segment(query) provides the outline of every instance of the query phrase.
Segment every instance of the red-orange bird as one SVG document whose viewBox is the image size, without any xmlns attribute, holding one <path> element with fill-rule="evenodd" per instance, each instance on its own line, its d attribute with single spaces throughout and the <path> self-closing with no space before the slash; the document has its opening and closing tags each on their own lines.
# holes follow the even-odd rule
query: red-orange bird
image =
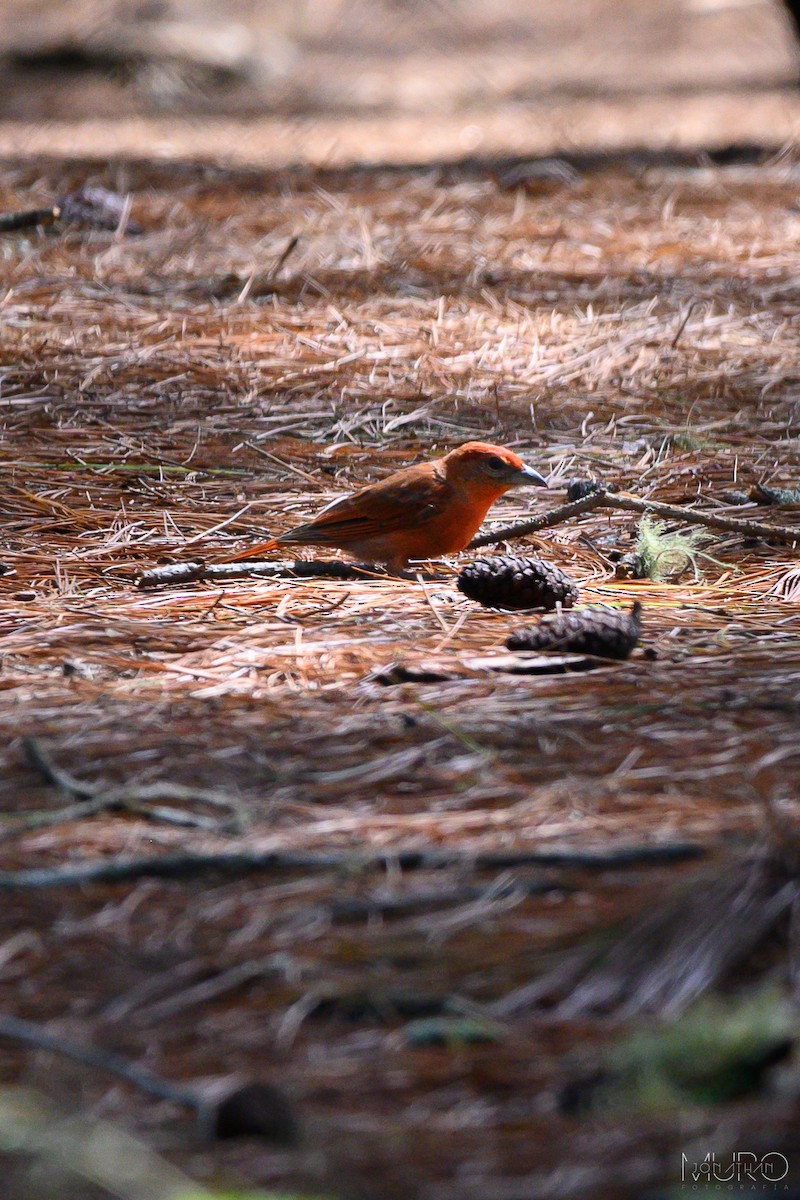
<svg viewBox="0 0 800 1200">
<path fill-rule="evenodd" d="M 341 549 L 360 560 L 385 563 L 391 572 L 400 572 L 413 560 L 424 560 L 463 550 L 477 531 L 492 504 L 510 488 L 527 484 L 548 487 L 546 480 L 510 449 L 478 442 L 469 442 L 435 461 L 410 466 L 327 506 L 312 520 L 236 556 L 230 562 L 255 557 L 280 545 L 316 545 Z"/>
</svg>

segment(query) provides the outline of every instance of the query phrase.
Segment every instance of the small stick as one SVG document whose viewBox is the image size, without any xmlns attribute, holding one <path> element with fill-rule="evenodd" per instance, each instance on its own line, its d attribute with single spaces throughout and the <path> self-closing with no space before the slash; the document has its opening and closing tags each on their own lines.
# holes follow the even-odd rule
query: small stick
<svg viewBox="0 0 800 1200">
<path fill-rule="evenodd" d="M 235 304 L 242 304 L 250 297 L 256 299 L 271 295 L 276 289 L 276 278 L 279 273 L 300 242 L 299 236 L 292 236 L 271 267 L 262 272 L 252 271 L 246 279 L 233 271 L 213 277 L 204 284 L 193 282 L 186 285 L 185 291 L 194 292 L 201 290 L 217 299 L 226 299 L 235 293 L 236 297 Z"/>
<path fill-rule="evenodd" d="M 204 580 L 208 578 L 206 564 L 202 561 L 188 561 L 190 562 L 168 564 L 144 571 L 137 581 L 137 588 L 144 589 L 159 586 L 163 584 L 178 584 Z"/>
<path fill-rule="evenodd" d="M 46 208 L 0 214 L 0 234 L 11 232 L 33 227 L 53 225 L 61 216 L 61 209 L 58 205 Z"/>
<path fill-rule="evenodd" d="M 600 490 L 578 500 L 564 504 L 524 521 L 500 528 L 474 538 L 466 549 L 473 549 L 524 536 L 561 523 L 581 514 L 602 506 L 606 503 L 606 498 L 610 493 Z"/>
<path fill-rule="evenodd" d="M 584 512 L 601 507 L 607 507 L 641 513 L 651 513 L 673 520 L 738 533 L 743 536 L 778 541 L 792 545 L 800 544 L 800 527 L 766 524 L 749 520 L 724 516 L 656 501 L 640 499 L 625 493 L 614 493 L 603 490 L 592 494 L 578 501 L 555 508 L 528 520 L 494 530 L 492 533 L 475 538 L 469 545 L 469 549 L 495 544 L 523 536 L 560 523 Z"/>
<path fill-rule="evenodd" d="M 693 859 L 704 854 L 706 849 L 696 843 L 679 842 L 657 845 L 628 845 L 609 851 L 516 851 L 470 854 L 456 851 L 388 850 L 365 856 L 348 853 L 299 853 L 275 851 L 241 851 L 225 853 L 166 855 L 148 858 L 122 858 L 16 871 L 0 871 L 0 890 L 125 882 L 141 878 L 188 879 L 216 873 L 233 876 L 282 871 L 335 871 L 361 869 L 392 869 L 410 870 L 466 867 L 476 870 L 507 869 L 520 866 L 555 867 L 594 870 L 607 870 Z"/>
<path fill-rule="evenodd" d="M 680 339 L 693 313 L 700 305 L 700 301 L 694 299 L 688 306 L 686 311 L 680 323 L 677 331 L 670 345 L 673 350 L 677 348 Z"/>
<path fill-rule="evenodd" d="M 232 798 L 213 792 L 187 787 L 167 781 L 139 786 L 106 787 L 84 783 L 57 766 L 36 738 L 26 737 L 23 742 L 25 752 L 32 767 L 40 773 L 45 781 L 73 797 L 76 802 L 55 810 L 38 810 L 12 815 L 7 825 L 0 824 L 0 838 L 85 818 L 102 812 L 123 811 L 167 824 L 218 831 L 238 828 L 241 823 L 240 807 Z M 155 803 L 164 800 L 203 805 L 226 814 L 223 820 Z"/>
<path fill-rule="evenodd" d="M 82 820 L 108 810 L 110 806 L 106 797 L 101 796 L 81 801 L 52 810 L 36 810 L 13 814 L 7 817 L 4 813 L 0 823 L 0 840 L 39 829 Z"/>
<path fill-rule="evenodd" d="M 300 239 L 299 234 L 290 238 L 283 250 L 277 259 L 270 272 L 273 277 L 277 275 L 298 246 Z"/>
<path fill-rule="evenodd" d="M 141 1068 L 119 1055 L 59 1037 L 37 1023 L 0 1013 L 0 1037 L 64 1057 L 88 1067 L 113 1074 L 147 1094 L 188 1108 L 194 1115 L 200 1135 L 204 1138 L 224 1138 L 256 1135 L 285 1146 L 297 1144 L 298 1124 L 292 1107 L 283 1092 L 269 1084 L 253 1081 L 217 1099 L 207 1098 L 194 1089 L 171 1081 Z M 139 1182 L 144 1185 L 134 1190 L 137 1195 L 153 1194 L 153 1176 L 144 1162 Z M 91 1130 L 91 1141 L 99 1160 L 102 1153 L 102 1126 L 94 1125 Z M 114 1132 L 112 1153 L 120 1155 L 119 1134 Z M 133 1183 L 133 1175 L 129 1170 L 126 1182 Z M 142 1168 L 140 1152 L 134 1161 Z M 174 1188 L 168 1187 L 169 1195 L 178 1195 Z M 207 1195 L 191 1189 L 193 1195 Z M 102 1178 L 93 1173 L 92 1180 Z"/>
<path fill-rule="evenodd" d="M 238 1138 L 256 1135 L 283 1146 L 295 1146 L 299 1137 L 299 1125 L 292 1105 L 279 1088 L 254 1080 L 217 1099 L 206 1098 L 196 1090 L 145 1070 L 123 1057 L 93 1046 L 59 1037 L 35 1022 L 0 1013 L 0 1037 L 78 1062 L 83 1066 L 117 1075 L 141 1091 L 191 1110 L 201 1138 Z M 122 1169 L 127 1185 L 125 1195 L 183 1195 L 212 1196 L 177 1175 L 157 1181 L 153 1166 L 157 1161 L 143 1146 L 102 1123 L 85 1123 L 85 1129 L 72 1121 L 68 1145 L 76 1163 L 80 1162 L 85 1178 L 102 1183 L 116 1195 Z M 57 1141 L 48 1147 L 48 1159 L 53 1157 L 53 1145 L 67 1145 L 58 1128 L 58 1116 L 41 1113 L 47 1129 L 54 1128 Z M 36 1148 L 36 1140 L 32 1138 L 30 1148 Z"/>
<path fill-rule="evenodd" d="M 80 800 L 87 800 L 95 798 L 100 789 L 83 783 L 67 772 L 57 767 L 37 738 L 26 736 L 23 740 L 23 748 L 31 766 L 39 772 L 45 782 L 62 790 Z"/>
<path fill-rule="evenodd" d="M 178 1103 L 192 1109 L 203 1124 L 207 1122 L 207 1107 L 204 1101 L 195 1093 L 141 1069 L 119 1056 L 102 1050 L 63 1039 L 35 1023 L 5 1014 L 0 1014 L 0 1036 L 15 1041 L 68 1058 L 89 1067 L 115 1074 L 134 1086 L 158 1098 Z"/>
<path fill-rule="evenodd" d="M 144 1004 L 136 1010 L 136 1024 L 147 1022 L 151 1024 L 172 1020 L 178 1013 L 190 1008 L 216 1000 L 232 990 L 237 990 L 260 979 L 278 974 L 273 956 L 236 964 L 209 977 L 202 978 L 177 992 Z"/>
<path fill-rule="evenodd" d="M 650 513 L 677 521 L 703 525 L 711 528 L 738 533 L 745 537 L 760 538 L 796 545 L 800 544 L 800 526 L 771 525 L 760 522 L 703 512 L 657 501 L 643 500 L 626 494 L 604 493 L 604 503 L 610 507 L 643 513 Z"/>
<path fill-rule="evenodd" d="M 167 806 L 151 804 L 146 798 L 138 798 L 130 794 L 109 792 L 99 794 L 90 799 L 61 807 L 55 810 L 35 810 L 12 815 L 6 822 L 5 815 L 0 821 L 0 840 L 36 830 L 81 820 L 103 813 L 114 812 L 123 812 L 155 822 L 186 828 L 202 829 L 215 832 L 239 830 L 240 822 L 233 816 L 224 821 Z M 189 796 L 180 799 L 198 800 L 198 793 L 191 792 Z M 157 795 L 163 795 L 163 789 L 157 789 Z"/>
<path fill-rule="evenodd" d="M 349 581 L 363 579 L 387 578 L 386 573 L 371 564 L 350 563 L 338 560 L 326 561 L 306 561 L 298 560 L 271 562 L 255 560 L 249 562 L 223 563 L 206 565 L 203 561 L 169 564 L 144 571 L 137 581 L 137 587 L 143 590 L 169 584 L 178 584 L 190 582 L 237 579 L 251 577 L 273 579 L 294 578 L 325 578 Z"/>
<path fill-rule="evenodd" d="M 492 671 L 517 675 L 560 674 L 575 671 L 586 671 L 599 667 L 612 665 L 612 661 L 583 654 L 546 654 L 517 652 L 509 655 L 485 655 L 462 658 L 454 664 L 433 660 L 410 662 L 396 661 L 369 673 L 365 681 L 384 686 L 393 686 L 408 683 L 431 683 L 461 680 L 466 681 L 473 676 L 463 674 L 464 670 L 472 672 Z"/>
<path fill-rule="evenodd" d="M 492 898 L 505 897 L 516 894 L 530 897 L 555 893 L 561 894 L 574 892 L 575 887 L 560 881 L 525 881 L 510 879 L 497 887 L 493 884 L 489 887 L 472 885 L 444 892 L 434 891 L 402 896 L 355 898 L 332 902 L 326 911 L 333 921 L 346 922 L 377 916 L 404 916 L 444 906 L 453 906 L 485 902 Z"/>
</svg>

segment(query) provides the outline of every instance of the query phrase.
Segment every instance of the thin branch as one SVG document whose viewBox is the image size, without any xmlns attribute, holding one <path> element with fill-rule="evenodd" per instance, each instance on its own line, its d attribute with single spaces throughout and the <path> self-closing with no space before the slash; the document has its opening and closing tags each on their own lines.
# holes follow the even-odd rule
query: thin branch
<svg viewBox="0 0 800 1200">
<path fill-rule="evenodd" d="M 241 809 L 237 801 L 231 797 L 166 781 L 138 786 L 107 787 L 84 783 L 56 765 L 36 738 L 26 737 L 23 742 L 25 752 L 32 767 L 37 770 L 45 781 L 73 797 L 75 802 L 57 809 L 46 809 L 12 814 L 7 824 L 0 826 L 0 838 L 85 818 L 104 812 L 121 811 L 163 823 L 212 831 L 235 830 L 241 827 Z M 224 814 L 223 819 L 185 811 L 156 802 L 164 800 L 209 807 Z"/>
<path fill-rule="evenodd" d="M 136 1023 L 148 1022 L 152 1025 L 173 1019 L 178 1013 L 190 1008 L 216 1000 L 229 992 L 243 988 L 257 980 L 277 976 L 280 972 L 275 961 L 275 955 L 240 963 L 220 971 L 215 975 L 200 980 L 175 993 L 144 1005 L 136 1011 Z"/>
<path fill-rule="evenodd" d="M 58 767 L 44 749 L 39 740 L 33 737 L 24 737 L 23 742 L 23 748 L 31 766 L 39 772 L 45 782 L 62 790 L 79 800 L 93 799 L 100 789 L 95 786 L 83 783 L 67 772 Z"/>
<path fill-rule="evenodd" d="M 574 517 L 604 505 L 610 493 L 600 490 L 578 500 L 564 504 L 522 522 L 496 529 L 489 533 L 477 536 L 469 544 L 467 549 L 474 549 L 527 535 L 562 523 Z"/>
<path fill-rule="evenodd" d="M 294 560 L 275 562 L 253 560 L 249 562 L 206 564 L 202 559 L 188 562 L 168 564 L 144 571 L 137 581 L 137 586 L 143 590 L 160 586 L 199 581 L 224 580 L 250 577 L 265 578 L 328 578 L 346 580 L 384 578 L 385 574 L 372 564 L 350 563 L 338 560 L 328 561 L 312 561 Z M 529 520 L 473 539 L 468 548 L 476 548 L 533 532 L 555 525 L 602 505 L 607 492 L 599 491 L 579 500 L 558 507 Z M 399 577 L 417 579 L 417 574 L 403 573 Z"/>
<path fill-rule="evenodd" d="M 0 234 L 4 233 L 13 232 L 24 229 L 52 225 L 61 217 L 61 209 L 58 205 L 45 208 L 18 212 L 0 213 Z"/>
<path fill-rule="evenodd" d="M 415 662 L 396 661 L 374 670 L 366 676 L 365 681 L 384 686 L 394 686 L 409 683 L 432 683 L 461 680 L 466 681 L 473 677 L 474 673 L 487 671 L 515 675 L 548 675 L 579 671 L 586 671 L 611 665 L 611 660 L 594 657 L 584 654 L 548 654 L 516 652 L 512 654 L 477 655 L 462 657 L 456 660 L 422 660 Z"/>
<path fill-rule="evenodd" d="M 295 560 L 271 562 L 260 561 L 207 564 L 200 560 L 182 563 L 169 564 L 144 571 L 137 581 L 137 586 L 143 590 L 165 585 L 191 582 L 238 579 L 251 577 L 272 579 L 297 578 L 324 578 L 348 581 L 379 578 L 386 579 L 386 573 L 371 564 L 350 563 L 338 560 L 324 561 L 311 561 Z M 416 578 L 412 574 L 401 577 Z"/>
<path fill-rule="evenodd" d="M 298 1123 L 291 1104 L 281 1090 L 267 1083 L 252 1081 L 215 1100 L 187 1086 L 178 1084 L 140 1068 L 123 1057 L 92 1046 L 74 1042 L 54 1034 L 36 1023 L 0 1013 L 0 1037 L 67 1058 L 90 1068 L 113 1074 L 151 1096 L 187 1107 L 194 1114 L 199 1134 L 205 1139 L 256 1135 L 285 1146 L 295 1144 L 298 1137 Z M 118 1137 L 115 1133 L 114 1150 L 119 1151 Z"/>
<path fill-rule="evenodd" d="M 0 840 L 40 829 L 82 820 L 110 810 L 110 806 L 106 797 L 102 796 L 60 807 L 54 810 L 47 809 L 35 810 L 0 816 Z"/>
<path fill-rule="evenodd" d="M 447 891 L 430 891 L 398 896 L 358 897 L 335 901 L 327 909 L 331 919 L 338 922 L 354 921 L 379 916 L 405 916 L 421 912 L 427 914 L 434 908 L 449 907 L 485 902 L 490 899 L 517 894 L 531 897 L 553 893 L 563 894 L 575 891 L 574 885 L 567 884 L 562 880 L 520 880 L 512 878 L 504 882 L 499 888 L 494 884 L 487 886 L 470 885 Z"/>
<path fill-rule="evenodd" d="M 676 349 L 684 331 L 695 310 L 700 306 L 700 300 L 694 300 L 689 303 L 675 335 L 669 347 L 674 350 Z"/>
<path fill-rule="evenodd" d="M 479 870 L 507 869 L 521 866 L 608 870 L 694 859 L 707 853 L 705 848 L 696 843 L 679 842 L 656 845 L 630 845 L 607 851 L 515 851 L 471 854 L 460 851 L 401 849 L 360 856 L 352 853 L 300 853 L 277 851 L 238 851 L 225 853 L 164 855 L 150 858 L 122 858 L 16 871 L 0 871 L 0 890 L 86 885 L 94 883 L 126 882 L 140 878 L 187 879 L 210 875 L 241 876 L 258 873 L 393 869 L 412 870 L 460 867 Z"/>
<path fill-rule="evenodd" d="M 795 546 L 800 545 L 800 526 L 771 525 L 760 522 L 699 511 L 657 501 L 643 500 L 629 495 L 605 492 L 604 503 L 609 507 L 642 513 L 651 513 L 669 519 L 740 534 L 745 537 L 777 541 Z"/>
<path fill-rule="evenodd" d="M 746 537 L 777 541 L 795 546 L 800 544 L 800 526 L 771 525 L 745 519 L 729 517 L 656 501 L 640 499 L 634 496 L 601 490 L 573 503 L 560 506 L 528 520 L 496 529 L 490 533 L 473 539 L 468 548 L 472 549 L 521 537 L 561 523 L 584 512 L 606 507 L 641 513 L 650 513 L 683 523 L 696 524 L 739 534 Z"/>
<path fill-rule="evenodd" d="M 272 295 L 278 287 L 277 277 L 289 258 L 295 251 L 300 241 L 300 236 L 292 236 L 270 268 L 260 272 L 253 270 L 246 278 L 236 272 L 229 272 L 209 278 L 205 281 L 192 281 L 186 285 L 184 290 L 192 293 L 200 291 L 222 301 L 235 296 L 235 304 L 242 304 L 249 298 L 257 299 Z"/>
<path fill-rule="evenodd" d="M 65 1057 L 89 1067 L 114 1074 L 151 1095 L 187 1106 L 201 1116 L 206 1106 L 196 1094 L 169 1081 L 141 1069 L 116 1054 L 112 1054 L 95 1047 L 84 1045 L 65 1039 L 32 1022 L 0 1013 L 0 1036 L 29 1046 Z"/>
<path fill-rule="evenodd" d="M 289 258 L 295 251 L 300 241 L 299 235 L 295 235 L 290 238 L 271 269 L 271 274 L 273 278 L 277 276 Z"/>
</svg>

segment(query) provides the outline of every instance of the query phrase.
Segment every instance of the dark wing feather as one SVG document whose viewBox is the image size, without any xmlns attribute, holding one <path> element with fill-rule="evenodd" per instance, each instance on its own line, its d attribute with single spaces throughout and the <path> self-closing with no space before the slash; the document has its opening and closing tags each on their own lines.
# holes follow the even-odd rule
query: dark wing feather
<svg viewBox="0 0 800 1200">
<path fill-rule="evenodd" d="M 427 465 L 408 469 L 332 503 L 313 520 L 294 529 L 278 538 L 280 542 L 310 544 L 344 544 L 387 534 L 400 529 L 418 528 L 436 515 L 452 489 L 440 473 Z"/>
</svg>

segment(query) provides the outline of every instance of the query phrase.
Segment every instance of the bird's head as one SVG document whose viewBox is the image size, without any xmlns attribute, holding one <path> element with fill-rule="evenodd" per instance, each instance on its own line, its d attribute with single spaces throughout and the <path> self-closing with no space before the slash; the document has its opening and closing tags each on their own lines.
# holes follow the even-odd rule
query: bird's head
<svg viewBox="0 0 800 1200">
<path fill-rule="evenodd" d="M 449 453 L 442 461 L 448 478 L 484 490 L 492 490 L 499 495 L 514 487 L 525 485 L 548 486 L 547 482 L 539 472 L 529 466 L 514 452 L 506 448 L 479 442 L 469 442 Z"/>
</svg>

